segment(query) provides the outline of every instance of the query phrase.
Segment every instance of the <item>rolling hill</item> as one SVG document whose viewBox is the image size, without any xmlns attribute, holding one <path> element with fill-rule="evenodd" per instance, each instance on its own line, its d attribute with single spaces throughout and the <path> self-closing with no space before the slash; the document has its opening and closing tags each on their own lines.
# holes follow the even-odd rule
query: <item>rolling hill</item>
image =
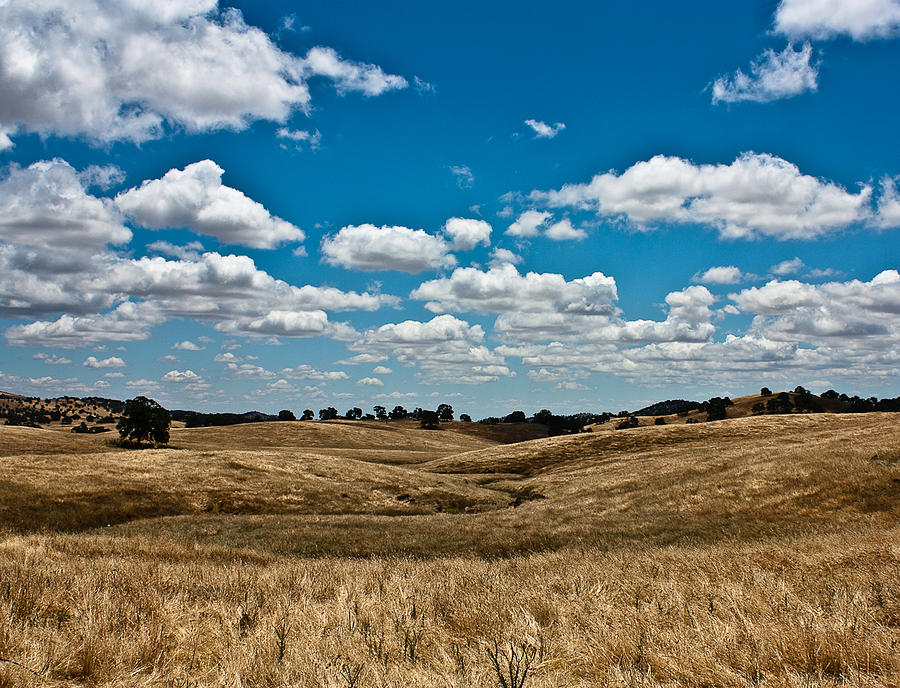
<svg viewBox="0 0 900 688">
<path fill-rule="evenodd" d="M 0 618 L 7 619 L 0 660 L 0 682 L 16 686 L 360 685 L 499 686 L 509 666 L 529 667 L 525 688 L 573 685 L 890 687 L 900 682 L 900 598 L 895 583 L 900 564 L 900 417 L 890 413 L 753 415 L 750 397 L 735 399 L 725 421 L 618 429 L 610 422 L 576 435 L 508 442 L 536 429 L 449 423 L 436 432 L 420 429 L 415 422 L 272 422 L 213 428 L 173 429 L 170 448 L 126 451 L 108 445 L 106 438 L 25 427 L 0 426 Z"/>
</svg>

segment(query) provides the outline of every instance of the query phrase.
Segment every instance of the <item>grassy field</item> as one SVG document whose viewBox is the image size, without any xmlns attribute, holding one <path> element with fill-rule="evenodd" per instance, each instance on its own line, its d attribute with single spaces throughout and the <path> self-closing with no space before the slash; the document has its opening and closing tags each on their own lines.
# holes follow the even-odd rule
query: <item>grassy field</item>
<svg viewBox="0 0 900 688">
<path fill-rule="evenodd" d="M 542 688 L 553 686 L 900 686 L 900 417 L 891 414 L 753 416 L 702 424 L 654 426 L 618 431 L 599 425 L 593 433 L 512 443 L 513 430 L 453 423 L 437 431 L 419 430 L 414 423 L 272 423 L 173 431 L 169 449 L 134 451 L 108 447 L 106 437 L 0 426 L 0 686 L 482 686 Z"/>
</svg>

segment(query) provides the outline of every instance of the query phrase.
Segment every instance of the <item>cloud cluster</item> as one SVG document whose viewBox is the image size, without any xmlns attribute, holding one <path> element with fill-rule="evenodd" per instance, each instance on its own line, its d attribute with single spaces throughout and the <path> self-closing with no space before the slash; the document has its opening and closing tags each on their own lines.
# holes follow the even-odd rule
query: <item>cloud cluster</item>
<svg viewBox="0 0 900 688">
<path fill-rule="evenodd" d="M 619 323 L 618 338 L 614 337 L 616 323 L 602 324 L 599 329 L 578 331 L 572 323 L 560 323 L 555 337 L 542 339 L 519 338 L 497 348 L 496 354 L 519 358 L 532 369 L 528 376 L 535 381 L 552 382 L 597 372 L 614 374 L 640 383 L 652 378 L 659 383 L 715 385 L 757 384 L 761 378 L 794 383 L 800 376 L 820 380 L 822 375 L 851 379 L 875 379 L 897 376 L 900 367 L 900 273 L 888 269 L 867 282 L 858 280 L 820 284 L 774 280 L 764 286 L 746 289 L 730 296 L 740 310 L 755 316 L 750 330 L 743 335 L 729 334 L 721 341 L 701 337 L 692 339 L 677 331 L 679 320 L 682 326 L 694 322 L 698 334 L 709 326 L 709 307 L 714 300 L 703 287 L 692 287 L 669 295 L 666 300 L 670 311 L 666 324 L 641 321 Z M 667 330 L 676 337 L 654 339 L 646 334 L 667 335 Z"/>
<path fill-rule="evenodd" d="M 257 268 L 251 257 L 200 252 L 203 245 L 193 242 L 186 247 L 159 245 L 155 249 L 182 257 L 173 261 L 161 257 L 127 258 L 110 250 L 108 245 L 127 241 L 131 236 L 114 204 L 87 194 L 80 177 L 68 163 L 56 160 L 13 169 L 0 184 L 0 200 L 6 201 L 10 212 L 0 223 L 0 314 L 33 316 L 64 311 L 56 321 L 41 321 L 8 329 L 5 336 L 12 343 L 57 342 L 64 347 L 99 341 L 145 339 L 151 327 L 170 317 L 192 317 L 212 322 L 222 331 L 253 335 L 313 336 L 330 335 L 346 338 L 353 330 L 347 326 L 329 321 L 325 311 L 372 310 L 398 302 L 393 296 L 342 291 L 333 287 L 293 286 Z M 160 214 L 172 217 L 174 207 L 184 210 L 197 195 L 191 185 L 174 184 L 161 193 Z M 254 203 L 236 191 L 217 187 L 239 201 L 232 207 L 239 214 L 242 203 L 258 218 Z M 264 224 L 245 236 L 245 244 L 274 240 Z M 130 197 L 129 209 L 139 215 L 149 210 L 146 196 Z M 205 202 L 193 218 L 201 223 L 209 221 Z M 218 180 L 219 168 L 212 167 L 213 177 Z M 271 216 L 259 205 L 264 220 Z M 136 190 L 151 191 L 153 183 Z"/>
<path fill-rule="evenodd" d="M 476 311 L 483 312 L 518 312 L 522 313 L 553 312 L 572 314 L 610 315 L 616 311 L 613 304 L 617 297 L 615 280 L 599 272 L 567 282 L 561 274 L 530 272 L 522 276 L 512 264 L 504 263 L 483 271 L 473 268 L 457 268 L 450 277 L 424 282 L 410 294 L 412 298 L 427 301 L 426 308 L 434 313 Z"/>
<path fill-rule="evenodd" d="M 847 346 L 862 346 L 868 338 L 884 340 L 895 346 L 900 339 L 900 276 L 896 270 L 885 270 L 868 282 L 856 280 L 815 285 L 792 280 L 774 280 L 761 287 L 747 289 L 731 296 L 741 310 L 763 316 L 753 323 L 756 330 L 775 340 L 819 343 L 837 338 L 848 339 Z"/>
<path fill-rule="evenodd" d="M 794 96 L 807 92 L 815 92 L 817 88 L 818 69 L 816 65 L 811 64 L 812 48 L 811 43 L 807 42 L 796 51 L 790 45 L 780 52 L 768 49 L 752 63 L 748 74 L 739 69 L 733 75 L 720 77 L 712 85 L 712 103 L 750 101 L 763 103 Z"/>
<path fill-rule="evenodd" d="M 151 328 L 161 323 L 165 318 L 154 304 L 145 302 L 136 303 L 129 301 L 125 301 L 109 312 L 82 316 L 74 316 L 66 313 L 53 321 L 36 321 L 28 324 L 11 326 L 4 333 L 8 343 L 16 345 L 33 346 L 79 347 L 87 344 L 110 341 L 137 341 L 146 339 Z"/>
<path fill-rule="evenodd" d="M 359 340 L 350 345 L 351 349 L 377 355 L 394 356 L 403 364 L 419 367 L 421 379 L 426 382 L 451 382 L 459 384 L 475 384 L 494 381 L 502 377 L 515 375 L 505 364 L 504 358 L 483 345 L 484 331 L 479 325 L 471 325 L 450 315 L 439 315 L 429 321 L 423 322 L 409 320 L 398 323 L 389 323 L 365 331 Z"/>
<path fill-rule="evenodd" d="M 590 314 L 571 314 L 555 311 L 548 311 L 532 314 L 517 312 L 502 313 L 495 322 L 494 332 L 508 343 L 527 343 L 548 341 L 593 342 L 600 344 L 631 344 L 643 342 L 700 342 L 710 340 L 716 329 L 710 322 L 713 314 L 710 307 L 716 300 L 704 286 L 692 286 L 682 290 L 668 294 L 665 300 L 668 312 L 665 321 L 641 320 L 629 321 L 617 316 Z"/>
<path fill-rule="evenodd" d="M 13 145 L 10 136 L 21 130 L 66 136 L 85 136 L 96 142 L 126 141 L 141 142 L 160 137 L 168 126 L 182 127 L 191 133 L 221 129 L 241 130 L 257 119 L 284 123 L 295 110 L 307 110 L 311 101 L 307 79 L 317 76 L 332 80 L 340 92 L 357 91 L 369 96 L 408 86 L 402 77 L 386 74 L 378 66 L 345 61 L 331 48 L 315 47 L 303 58 L 281 51 L 262 30 L 246 24 L 239 10 L 220 10 L 216 0 L 157 3 L 51 0 L 11 0 L 0 5 L 0 149 Z"/>
<path fill-rule="evenodd" d="M 767 236 L 782 240 L 817 238 L 871 219 L 872 188 L 864 184 L 856 194 L 836 184 L 803 174 L 793 163 L 769 154 L 744 153 L 730 164 L 695 164 L 685 159 L 660 155 L 635 164 L 620 174 L 612 171 L 596 175 L 589 183 L 566 185 L 557 190 L 531 192 L 531 201 L 554 208 L 591 209 L 601 218 L 623 221 L 638 229 L 649 229 L 662 223 L 697 224 L 715 228 L 723 238 L 744 239 Z M 538 213 L 532 218 L 546 220 L 545 213 Z"/>
</svg>

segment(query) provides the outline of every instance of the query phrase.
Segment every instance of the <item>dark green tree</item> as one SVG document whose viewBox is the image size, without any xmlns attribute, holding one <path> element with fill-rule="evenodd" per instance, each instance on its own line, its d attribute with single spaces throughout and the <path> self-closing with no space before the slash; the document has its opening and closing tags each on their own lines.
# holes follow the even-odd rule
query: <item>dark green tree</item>
<svg viewBox="0 0 900 688">
<path fill-rule="evenodd" d="M 422 429 L 437 429 L 439 426 L 439 415 L 436 411 L 428 410 L 420 410 L 419 418 Z"/>
<path fill-rule="evenodd" d="M 122 439 L 139 444 L 146 442 L 151 442 L 155 444 L 166 444 L 169 439 L 169 429 L 171 422 L 170 412 L 153 400 L 143 396 L 139 396 L 126 402 L 122 415 L 117 424 L 117 429 Z"/>
<path fill-rule="evenodd" d="M 378 420 L 385 420 L 388 416 L 387 411 L 385 407 L 380 405 L 377 405 L 373 408 L 375 416 Z"/>
<path fill-rule="evenodd" d="M 437 415 L 441 421 L 452 421 L 454 417 L 454 413 L 453 408 L 450 404 L 442 403 L 437 408 Z"/>
<path fill-rule="evenodd" d="M 337 419 L 339 415 L 337 409 L 333 407 L 328 407 L 324 409 L 320 409 L 319 414 L 319 420 L 330 420 Z"/>
<path fill-rule="evenodd" d="M 295 421 L 296 418 L 293 412 L 289 410 L 280 410 L 278 416 L 279 421 Z"/>
<path fill-rule="evenodd" d="M 314 419 L 314 414 L 313 410 L 309 409 L 305 409 L 301 417 L 301 421 L 308 421 Z"/>
<path fill-rule="evenodd" d="M 391 420 L 397 420 L 407 418 L 409 414 L 403 406 L 398 405 L 390 412 L 389 416 Z"/>
</svg>

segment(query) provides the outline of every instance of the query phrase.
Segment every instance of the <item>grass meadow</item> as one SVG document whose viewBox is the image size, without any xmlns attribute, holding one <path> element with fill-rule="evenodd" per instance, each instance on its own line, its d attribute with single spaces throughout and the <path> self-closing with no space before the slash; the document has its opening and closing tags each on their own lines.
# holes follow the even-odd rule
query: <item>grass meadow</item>
<svg viewBox="0 0 900 688">
<path fill-rule="evenodd" d="M 410 423 L 276 423 L 172 431 L 171 448 L 139 451 L 110 448 L 106 438 L 27 428 L 0 427 L 0 686 L 373 686 L 541 688 L 553 686 L 857 686 L 900 686 L 900 422 L 891 414 L 744 417 L 715 423 L 646 427 L 510 443 L 510 429 L 501 437 L 456 422 L 428 432 Z"/>
</svg>

